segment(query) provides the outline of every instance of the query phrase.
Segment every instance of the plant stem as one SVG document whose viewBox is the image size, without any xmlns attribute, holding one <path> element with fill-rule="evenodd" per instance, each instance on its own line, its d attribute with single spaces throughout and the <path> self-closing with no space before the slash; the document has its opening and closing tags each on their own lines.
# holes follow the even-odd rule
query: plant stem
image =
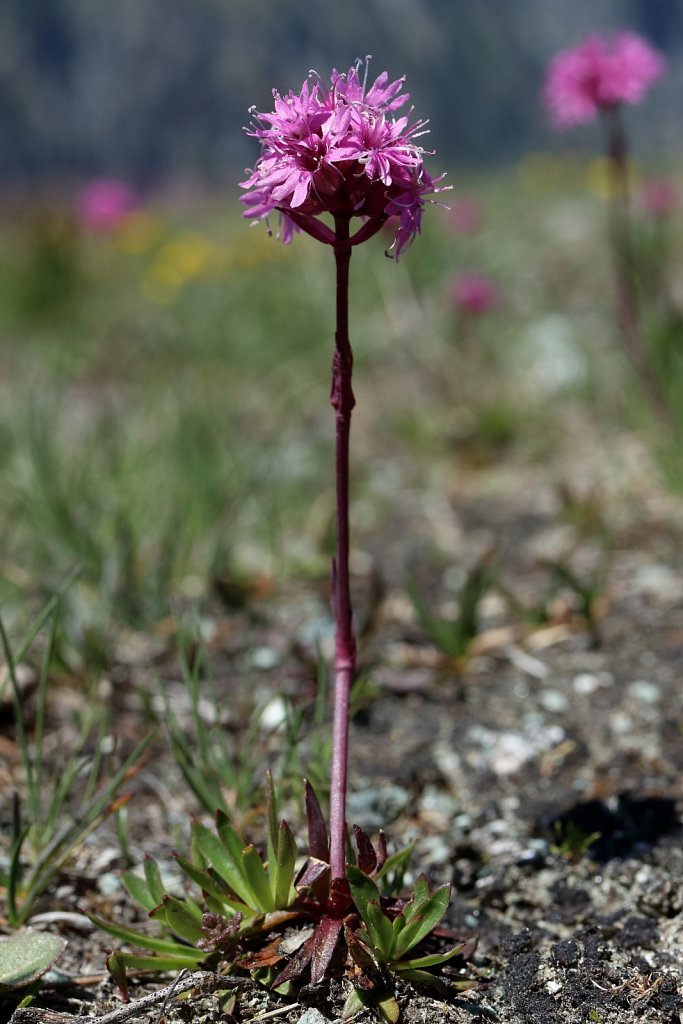
<svg viewBox="0 0 683 1024">
<path fill-rule="evenodd" d="M 628 146 L 619 107 L 603 108 L 602 117 L 609 167 L 611 191 L 609 206 L 609 229 L 614 269 L 617 321 L 627 356 L 645 388 L 656 413 L 662 422 L 669 420 L 671 411 L 667 394 L 653 366 L 641 328 L 639 301 L 636 279 L 636 271 L 630 225 Z"/>
<path fill-rule="evenodd" d="M 330 863 L 332 880 L 345 878 L 346 799 L 350 689 L 355 669 L 355 645 L 349 579 L 349 442 L 351 415 L 355 402 L 351 384 L 353 356 L 348 333 L 348 290 L 351 247 L 349 240 L 349 215 L 336 215 L 335 220 L 336 239 L 334 245 L 337 278 L 335 351 L 333 359 L 331 401 L 336 417 L 336 555 L 332 563 L 332 600 L 335 624 L 334 699 L 330 809 Z"/>
</svg>

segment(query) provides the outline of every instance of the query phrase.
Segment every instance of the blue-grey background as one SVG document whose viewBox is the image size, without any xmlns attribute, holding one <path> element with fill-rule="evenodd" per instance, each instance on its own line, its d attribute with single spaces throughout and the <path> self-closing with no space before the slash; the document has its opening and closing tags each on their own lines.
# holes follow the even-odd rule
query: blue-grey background
<svg viewBox="0 0 683 1024">
<path fill-rule="evenodd" d="M 430 116 L 434 143 L 444 161 L 477 164 L 512 159 L 534 147 L 547 148 L 556 144 L 538 101 L 546 61 L 557 50 L 577 43 L 590 30 L 629 27 L 646 35 L 669 59 L 669 73 L 648 99 L 647 109 L 631 112 L 639 147 L 656 154 L 679 149 L 683 125 L 683 2 L 679 0 L 342 0 L 99 0 L 2 0 L 0 7 L 0 176 L 5 181 L 78 180 L 100 173 L 123 174 L 145 185 L 184 175 L 215 182 L 253 162 L 256 148 L 242 133 L 250 105 L 271 109 L 271 89 L 298 88 L 311 67 L 326 76 L 333 65 L 344 69 L 357 57 L 374 54 L 373 70 L 406 75 L 418 116 Z M 574 134 L 578 145 L 589 128 Z"/>
</svg>

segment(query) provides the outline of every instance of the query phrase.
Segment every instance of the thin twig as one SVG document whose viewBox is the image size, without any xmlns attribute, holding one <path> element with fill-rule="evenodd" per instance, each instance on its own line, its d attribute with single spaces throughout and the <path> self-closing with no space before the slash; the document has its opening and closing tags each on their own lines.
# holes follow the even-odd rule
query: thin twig
<svg viewBox="0 0 683 1024">
<path fill-rule="evenodd" d="M 156 1024 L 160 1024 L 161 1019 L 165 1012 L 169 1002 L 178 991 L 182 982 L 188 973 L 188 969 L 186 968 L 180 972 L 175 980 L 168 988 L 167 994 L 159 1010 L 156 1021 Z"/>
<path fill-rule="evenodd" d="M 249 1024 L 258 1024 L 261 1022 L 273 1017 L 282 1015 L 290 1011 L 290 1010 L 298 1008 L 300 1004 L 296 1002 L 295 1003 L 287 1004 L 266 1013 L 250 1019 Z"/>
<path fill-rule="evenodd" d="M 81 1024 L 120 1024 L 150 1007 L 161 1003 L 165 1006 L 171 997 L 176 997 L 195 988 L 207 993 L 223 988 L 249 988 L 257 986 L 253 979 L 220 975 L 209 972 L 196 972 L 181 982 L 177 978 L 172 984 L 119 1007 L 101 1016 L 77 1016 L 36 1007 L 18 1008 L 11 1017 L 10 1024 L 71 1024 L 76 1020 Z"/>
</svg>

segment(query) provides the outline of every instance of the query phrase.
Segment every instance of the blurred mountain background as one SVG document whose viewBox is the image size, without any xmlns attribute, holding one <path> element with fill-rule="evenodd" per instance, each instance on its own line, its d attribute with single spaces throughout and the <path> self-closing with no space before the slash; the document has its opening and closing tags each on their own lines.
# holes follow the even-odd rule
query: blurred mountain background
<svg viewBox="0 0 683 1024">
<path fill-rule="evenodd" d="M 254 162 L 255 146 L 242 132 L 251 104 L 262 110 L 271 109 L 271 89 L 298 88 L 311 67 L 327 76 L 331 67 L 345 68 L 371 52 L 375 74 L 386 68 L 396 77 L 406 73 L 417 115 L 431 117 L 432 136 L 442 162 L 478 163 L 513 159 L 533 147 L 548 148 L 556 143 L 538 101 L 546 60 L 559 49 L 575 44 L 590 30 L 630 27 L 646 36 L 669 57 L 669 72 L 644 110 L 628 112 L 638 124 L 638 145 L 658 154 L 679 146 L 683 79 L 683 4 L 678 0 L 351 0 L 338 4 L 324 0 L 144 0 L 124 0 L 103 4 L 87 0 L 2 0 L 0 14 L 0 177 L 6 182 L 46 180 L 74 181 L 102 173 L 125 175 L 143 185 L 185 176 L 216 182 Z"/>
</svg>

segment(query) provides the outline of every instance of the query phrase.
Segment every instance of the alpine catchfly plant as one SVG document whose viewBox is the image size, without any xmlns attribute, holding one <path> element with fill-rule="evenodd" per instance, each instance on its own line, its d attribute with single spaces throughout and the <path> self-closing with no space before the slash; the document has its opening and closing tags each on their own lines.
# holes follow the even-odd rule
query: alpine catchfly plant
<svg viewBox="0 0 683 1024">
<path fill-rule="evenodd" d="M 274 94 L 275 110 L 269 113 L 256 113 L 247 133 L 260 140 L 261 154 L 248 178 L 242 184 L 246 217 L 268 221 L 273 214 L 279 218 L 278 234 L 286 244 L 300 230 L 333 248 L 336 262 L 337 284 L 335 348 L 333 357 L 331 401 L 336 417 L 336 555 L 332 564 L 332 601 L 336 627 L 335 644 L 333 739 L 330 806 L 330 867 L 333 881 L 345 880 L 345 809 L 347 773 L 349 691 L 355 668 L 355 641 L 349 585 L 349 524 L 348 509 L 350 421 L 355 401 L 352 389 L 353 358 L 348 329 L 349 264 L 353 247 L 373 237 L 391 217 L 399 222 L 388 252 L 398 258 L 419 232 L 426 198 L 442 190 L 441 178 L 433 179 L 424 166 L 425 151 L 416 141 L 425 134 L 427 122 L 396 114 L 410 98 L 403 90 L 404 78 L 391 82 L 384 71 L 368 86 L 369 57 L 363 66 L 359 61 L 344 74 L 333 70 L 329 86 L 313 71 L 298 93 Z M 355 233 L 350 229 L 355 218 L 361 222 Z M 333 219 L 333 227 L 320 218 L 325 214 Z"/>
<path fill-rule="evenodd" d="M 637 104 L 641 102 L 647 90 L 663 73 L 665 66 L 664 58 L 645 40 L 633 32 L 623 31 L 610 40 L 593 33 L 577 47 L 558 53 L 550 63 L 544 89 L 544 98 L 553 123 L 560 129 L 589 122 L 605 111 L 613 111 L 623 104 Z"/>
<path fill-rule="evenodd" d="M 467 958 L 473 942 L 442 948 L 452 933 L 440 925 L 451 897 L 448 883 L 433 890 L 420 874 L 409 894 L 403 892 L 403 877 L 412 846 L 390 854 L 382 831 L 375 844 L 360 827 L 346 828 L 346 800 L 350 691 L 357 665 L 349 579 L 349 437 L 354 397 L 352 387 L 353 356 L 349 338 L 349 267 L 353 247 L 371 238 L 390 220 L 397 225 L 389 254 L 398 259 L 420 230 L 423 207 L 444 187 L 424 167 L 425 152 L 416 140 L 426 132 L 426 122 L 395 114 L 407 101 L 402 79 L 391 82 L 385 72 L 368 85 L 368 58 L 343 74 L 333 71 L 329 85 L 312 72 L 298 93 L 275 94 L 275 111 L 255 115 L 248 133 L 261 141 L 261 155 L 243 185 L 244 216 L 261 220 L 278 217 L 278 235 L 288 244 L 296 232 L 304 232 L 333 249 L 336 265 L 336 324 L 331 399 L 336 418 L 336 552 L 332 564 L 332 604 L 335 621 L 334 694 L 329 824 L 308 780 L 303 783 L 309 849 L 302 864 L 298 840 L 280 814 L 280 793 L 269 775 L 264 830 L 252 840 L 223 808 L 217 812 L 214 831 L 197 821 L 192 827 L 190 855 L 174 855 L 186 881 L 185 896 L 167 892 L 158 866 L 148 857 L 141 871 L 125 873 L 125 889 L 148 915 L 147 927 L 139 929 L 97 919 L 99 926 L 145 953 L 112 952 L 107 965 L 125 995 L 127 970 L 207 968 L 234 978 L 247 974 L 285 996 L 297 992 L 304 981 L 316 986 L 332 973 L 351 982 L 343 1014 L 350 1017 L 366 1006 L 376 1007 L 391 1024 L 398 1019 L 395 979 L 446 990 L 472 987 L 472 981 L 448 979 L 455 957 Z M 290 930 L 286 944 L 280 934 L 286 926 Z"/>
<path fill-rule="evenodd" d="M 641 328 L 637 270 L 631 234 L 629 200 L 629 162 L 628 143 L 622 115 L 622 106 L 640 104 L 649 88 L 664 74 L 666 60 L 643 38 L 631 31 L 622 31 L 610 39 L 594 33 L 575 48 L 560 52 L 550 62 L 543 91 L 543 99 L 551 121 L 560 130 L 600 119 L 609 174 L 609 231 L 613 260 L 618 324 L 628 359 L 647 390 L 653 406 L 664 420 L 670 420 L 669 397 L 653 366 Z"/>
</svg>

